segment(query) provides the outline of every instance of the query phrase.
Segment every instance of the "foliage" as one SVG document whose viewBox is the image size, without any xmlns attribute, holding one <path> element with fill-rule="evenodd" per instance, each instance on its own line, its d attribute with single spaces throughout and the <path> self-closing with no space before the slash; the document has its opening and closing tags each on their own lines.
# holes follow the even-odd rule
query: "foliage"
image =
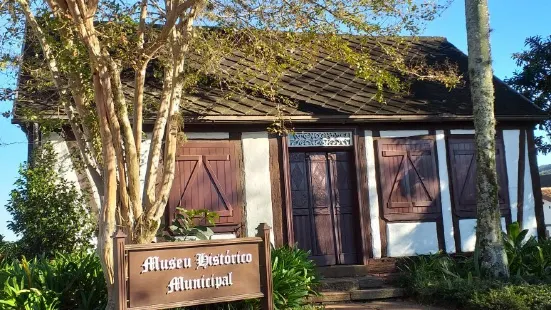
<svg viewBox="0 0 551 310">
<path fill-rule="evenodd" d="M 99 260 L 95 253 L 78 252 L 73 254 L 64 254 L 56 253 L 52 259 L 38 257 L 28 261 L 23 257 L 20 261 L 14 260 L 10 261 L 6 260 L 0 261 L 0 282 L 4 287 L 0 294 L 0 309 L 31 309 L 35 310 L 58 309 L 66 310 L 104 309 L 107 301 L 107 292 Z M 304 297 L 316 293 L 316 287 L 318 280 L 313 263 L 308 258 L 308 253 L 295 248 L 285 247 L 272 250 L 274 301 L 276 309 L 313 309 L 304 304 Z M 247 300 L 237 302 L 191 307 L 185 309 L 204 310 L 255 310 L 260 308 L 259 300 Z"/>
<path fill-rule="evenodd" d="M 56 154 L 50 144 L 46 144 L 34 153 L 33 164 L 27 164 L 19 169 L 20 176 L 15 183 L 15 188 L 11 192 L 6 209 L 12 216 L 12 220 L 8 222 L 8 228 L 22 237 L 17 243 L 20 253 L 29 257 L 33 257 L 43 254 L 50 256 L 57 251 L 68 253 L 81 249 L 89 249 L 95 228 L 84 196 L 78 192 L 74 184 L 63 178 L 56 169 L 57 163 Z"/>
<path fill-rule="evenodd" d="M 16 258 L 20 256 L 19 253 L 20 251 L 18 247 L 18 243 L 16 242 L 12 242 L 4 240 L 4 236 L 0 234 L 0 262 L 3 260 L 11 260 Z"/>
<path fill-rule="evenodd" d="M 480 278 L 477 266 L 476 253 L 472 257 L 456 256 L 452 257 L 445 254 L 440 254 L 407 258 L 400 263 L 400 269 L 403 273 L 401 283 L 415 298 L 424 303 L 449 304 L 451 303 L 460 308 L 485 309 L 547 309 L 551 304 L 551 278 L 550 274 L 551 254 L 551 242 L 547 240 L 537 240 L 533 237 L 527 238 L 527 230 L 520 230 L 518 223 L 512 223 L 503 235 L 504 244 L 508 259 L 511 278 L 509 283 L 493 281 L 486 281 Z"/>
<path fill-rule="evenodd" d="M 476 292 L 469 301 L 469 308 L 475 309 L 524 310 L 536 310 L 551 309 L 551 286 L 547 285 L 508 285 L 502 287 L 490 289 L 484 292 Z"/>
<path fill-rule="evenodd" d="M 314 306 L 305 304 L 305 297 L 318 294 L 316 289 L 319 283 L 319 278 L 316 272 L 314 263 L 309 258 L 309 253 L 294 247 L 285 246 L 280 248 L 272 249 L 272 270 L 274 305 L 274 309 L 279 310 L 295 309 L 310 310 L 316 309 Z M 191 307 L 185 309 L 202 310 L 255 310 L 260 309 L 260 304 L 259 300 L 248 300 L 238 302 Z"/>
<path fill-rule="evenodd" d="M 3 309 L 31 309 L 35 310 L 58 309 L 104 309 L 107 298 L 107 293 L 99 259 L 96 254 L 80 252 L 72 254 L 55 254 L 52 259 L 41 257 L 27 261 L 24 257 L 20 260 L 6 261 L 0 262 L 0 281 L 3 285 L 3 289 L 0 293 L 0 303 Z"/>
<path fill-rule="evenodd" d="M 272 271 L 273 283 L 274 303 L 275 309 L 296 309 L 301 307 L 304 303 L 307 296 L 312 295 L 317 295 L 317 287 L 319 283 L 319 277 L 316 272 L 315 265 L 309 258 L 309 253 L 302 250 L 297 247 L 290 247 L 286 246 L 272 250 Z"/>
<path fill-rule="evenodd" d="M 170 231 L 163 231 L 162 237 L 166 240 L 174 242 L 180 240 L 188 240 L 190 236 L 192 239 L 205 240 L 209 240 L 214 233 L 209 226 L 214 226 L 215 222 L 219 215 L 215 212 L 204 209 L 194 210 L 188 210 L 178 207 L 175 217 L 170 226 L 168 227 Z"/>
<path fill-rule="evenodd" d="M 529 99 L 545 111 L 551 112 L 551 36 L 544 38 L 537 36 L 526 38 L 525 44 L 527 50 L 514 54 L 513 57 L 521 70 L 514 73 L 512 77 L 506 80 L 509 85 Z M 549 153 L 551 150 L 551 144 L 542 140 L 540 136 L 537 141 L 539 149 L 544 153 Z M 541 125 L 541 129 L 545 129 L 549 138 L 551 134 L 551 122 L 547 121 Z"/>
<path fill-rule="evenodd" d="M 538 240 L 532 236 L 527 239 L 528 230 L 521 230 L 519 223 L 515 222 L 507 227 L 507 233 L 503 233 L 503 239 L 508 258 L 510 273 L 518 278 L 530 280 L 539 279 L 545 280 L 551 276 L 551 241 L 546 239 Z"/>
</svg>

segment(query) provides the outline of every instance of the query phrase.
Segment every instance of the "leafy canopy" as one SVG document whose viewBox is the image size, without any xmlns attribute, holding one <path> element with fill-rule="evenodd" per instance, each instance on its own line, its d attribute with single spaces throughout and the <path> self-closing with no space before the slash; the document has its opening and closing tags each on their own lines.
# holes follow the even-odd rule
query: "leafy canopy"
<svg viewBox="0 0 551 310">
<path fill-rule="evenodd" d="M 74 251 L 90 248 L 95 229 L 91 214 L 87 207 L 87 202 L 83 195 L 78 191 L 73 183 L 63 178 L 57 170 L 57 159 L 51 144 L 46 144 L 35 153 L 32 166 L 28 164 L 21 167 L 19 171 L 20 176 L 15 183 L 15 188 L 11 191 L 10 198 L 5 209 L 11 214 L 12 220 L 8 222 L 8 228 L 22 238 L 16 242 L 18 253 L 29 257 L 44 255 L 51 257 L 56 252 L 70 253 Z"/>
<path fill-rule="evenodd" d="M 331 58 L 350 64 L 361 77 L 376 84 L 380 91 L 376 99 L 383 101 L 382 94 L 383 88 L 396 92 L 404 91 L 407 86 L 399 77 L 404 73 L 422 79 L 438 80 L 452 87 L 460 81 L 454 69 L 442 64 L 441 72 L 437 72 L 420 58 L 411 63 L 404 59 L 409 42 L 396 36 L 403 35 L 416 35 L 426 21 L 430 21 L 447 5 L 447 1 L 412 0 L 364 1 L 340 1 L 328 0 L 316 1 L 294 0 L 286 1 L 232 0 L 122 1 L 99 1 L 92 20 L 96 23 L 94 28 L 104 52 L 117 63 L 123 81 L 131 79 L 133 71 L 139 70 L 145 62 L 153 61 L 147 73 L 146 84 L 163 88 L 163 68 L 174 62 L 174 51 L 163 47 L 169 41 L 164 33 L 169 23 L 182 28 L 190 14 L 171 15 L 166 8 L 170 6 L 184 5 L 193 6 L 198 12 L 180 53 L 187 59 L 186 68 L 180 78 L 185 80 L 184 91 L 191 92 L 198 85 L 213 84 L 232 92 L 256 92 L 281 104 L 283 114 L 286 104 L 295 104 L 278 97 L 277 82 L 289 68 L 303 69 L 322 58 Z M 24 25 L 26 19 L 21 12 L 22 0 L 1 0 L 0 23 L 0 70 L 14 79 L 19 69 L 23 77 L 20 84 L 18 116 L 61 128 L 60 122 L 52 122 L 52 116 L 63 116 L 64 102 L 71 101 L 71 93 L 61 91 L 53 79 L 34 32 Z M 63 83 L 78 89 L 85 95 L 86 110 L 76 110 L 76 120 L 89 127 L 95 138 L 92 143 L 96 154 L 101 153 L 97 114 L 94 108 L 94 91 L 89 47 L 81 41 L 76 22 L 57 14 L 51 7 L 67 1 L 36 1 L 29 3 L 44 30 L 47 43 L 51 46 Z M 237 57 L 237 63 L 247 65 L 247 70 L 228 70 L 223 64 L 226 57 Z M 157 114 L 158 98 L 144 94 L 144 109 Z M 4 99 L 14 99 L 16 88 L 7 86 L 1 90 Z M 395 46 L 384 46 L 372 38 L 388 39 L 395 38 Z M 346 35 L 363 36 L 372 39 L 352 43 Z M 373 51 L 384 61 L 373 61 Z M 26 30 L 28 42 L 21 48 Z M 130 98 L 134 95 L 131 88 L 125 95 Z M 262 84 L 255 80 L 259 76 L 264 76 Z M 44 100 L 37 106 L 37 97 Z M 129 105 L 130 113 L 136 107 Z M 83 1 L 88 6 L 92 1 Z"/>
<path fill-rule="evenodd" d="M 520 70 L 515 72 L 512 78 L 506 80 L 506 82 L 545 111 L 551 112 L 551 36 L 544 38 L 537 36 L 526 38 L 525 45 L 528 50 L 514 54 L 513 57 L 521 68 Z M 551 145 L 538 136 L 537 144 L 540 150 L 546 154 L 551 151 Z M 551 137 L 551 122 L 547 121 L 540 126 L 540 129 L 546 130 L 548 137 Z"/>
</svg>

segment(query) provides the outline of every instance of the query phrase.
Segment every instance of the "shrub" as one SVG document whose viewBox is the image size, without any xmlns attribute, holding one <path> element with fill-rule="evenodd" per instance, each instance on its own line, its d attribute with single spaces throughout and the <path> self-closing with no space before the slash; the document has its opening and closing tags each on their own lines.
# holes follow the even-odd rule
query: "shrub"
<svg viewBox="0 0 551 310">
<path fill-rule="evenodd" d="M 106 287 L 99 259 L 94 253 L 76 253 L 67 255 L 61 254 L 55 254 L 52 260 L 44 257 L 35 258 L 29 261 L 23 257 L 20 261 L 16 260 L 10 261 L 4 260 L 0 265 L 0 281 L 3 285 L 3 289 L 0 293 L 0 304 L 2 309 L 104 309 L 107 298 Z"/>
<path fill-rule="evenodd" d="M 272 250 L 272 265 L 273 287 L 275 309 L 295 309 L 300 307 L 304 304 L 306 296 L 318 294 L 316 290 L 319 283 L 319 277 L 316 272 L 315 265 L 309 258 L 309 253 L 295 247 L 288 247 L 286 246 Z"/>
<path fill-rule="evenodd" d="M 0 283 L 4 286 L 0 293 L 0 309 L 79 309 L 83 310 L 104 308 L 107 300 L 107 293 L 99 258 L 93 253 L 79 252 L 72 254 L 64 254 L 56 253 L 51 260 L 43 256 L 27 261 L 24 257 L 20 260 L 3 260 L 0 264 Z M 307 309 L 304 298 L 311 294 L 316 294 L 316 288 L 318 281 L 313 262 L 308 258 L 308 253 L 296 248 L 285 247 L 272 250 L 273 281 L 275 309 Z M 259 300 L 247 300 L 238 302 L 191 307 L 185 309 L 204 310 L 255 310 L 260 308 Z"/>
<path fill-rule="evenodd" d="M 12 216 L 13 220 L 8 223 L 8 228 L 22 237 L 17 243 L 17 245 L 22 254 L 28 257 L 34 257 L 42 254 L 51 257 L 55 251 L 68 253 L 89 247 L 95 228 L 83 195 L 78 192 L 74 184 L 61 177 L 56 169 L 56 156 L 51 145 L 46 144 L 34 154 L 33 165 L 27 164 L 20 168 L 19 172 L 20 176 L 15 183 L 15 188 L 11 192 L 6 209 Z"/>
<path fill-rule="evenodd" d="M 525 310 L 551 309 L 551 287 L 548 285 L 521 285 L 519 286 L 505 286 L 500 288 L 496 288 L 483 292 L 475 292 L 469 302 L 469 308 L 476 309 Z"/>
<path fill-rule="evenodd" d="M 511 278 L 509 283 L 482 280 L 479 276 L 475 255 L 471 258 L 441 254 L 408 258 L 403 260 L 399 267 L 403 274 L 401 280 L 402 284 L 412 296 L 424 303 L 454 305 L 461 308 L 480 309 L 551 309 L 551 286 L 536 284 L 551 283 L 551 240 L 537 240 L 533 237 L 527 238 L 527 230 L 520 230 L 518 223 L 512 223 L 503 237 L 505 248 L 507 254 Z"/>
</svg>

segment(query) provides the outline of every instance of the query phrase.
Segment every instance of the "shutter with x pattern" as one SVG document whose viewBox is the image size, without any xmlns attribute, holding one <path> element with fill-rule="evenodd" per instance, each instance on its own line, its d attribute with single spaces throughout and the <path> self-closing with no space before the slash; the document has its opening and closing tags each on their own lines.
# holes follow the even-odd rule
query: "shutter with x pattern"
<svg viewBox="0 0 551 310">
<path fill-rule="evenodd" d="M 436 218 L 440 216 L 440 197 L 436 165 L 434 140 L 426 139 L 418 139 L 399 138 L 395 139 L 380 139 L 377 143 L 378 150 L 379 180 L 381 187 L 384 218 L 388 221 L 417 219 L 421 217 L 425 219 Z"/>
<path fill-rule="evenodd" d="M 475 145 L 474 138 L 454 137 L 448 138 L 448 152 L 450 157 L 451 173 L 454 201 L 454 213 L 461 218 L 476 218 L 476 168 Z M 507 184 L 507 178 L 503 143 L 501 139 L 496 140 L 496 165 L 498 177 L 498 197 L 502 215 L 508 214 L 510 209 L 509 204 Z"/>
<path fill-rule="evenodd" d="M 239 225 L 241 218 L 241 214 L 239 204 L 241 193 L 239 182 L 240 165 L 237 152 L 238 145 L 237 141 L 188 141 L 179 147 L 177 154 L 175 176 L 168 204 L 170 212 L 169 219 L 172 219 L 177 207 L 188 209 L 206 209 L 217 213 L 219 218 L 215 228 L 219 231 L 225 230 L 218 226 Z"/>
</svg>

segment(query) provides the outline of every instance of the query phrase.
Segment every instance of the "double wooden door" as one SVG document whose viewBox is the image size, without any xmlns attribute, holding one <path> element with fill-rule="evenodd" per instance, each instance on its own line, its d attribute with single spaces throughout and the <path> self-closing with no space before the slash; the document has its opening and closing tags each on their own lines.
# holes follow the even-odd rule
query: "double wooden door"
<svg viewBox="0 0 551 310">
<path fill-rule="evenodd" d="M 299 247 L 310 252 L 312 258 L 318 266 L 341 264 L 357 264 L 356 238 L 354 232 L 357 231 L 355 222 L 357 205 L 353 168 L 353 157 L 351 152 L 290 152 L 291 194 L 294 238 Z"/>
</svg>

